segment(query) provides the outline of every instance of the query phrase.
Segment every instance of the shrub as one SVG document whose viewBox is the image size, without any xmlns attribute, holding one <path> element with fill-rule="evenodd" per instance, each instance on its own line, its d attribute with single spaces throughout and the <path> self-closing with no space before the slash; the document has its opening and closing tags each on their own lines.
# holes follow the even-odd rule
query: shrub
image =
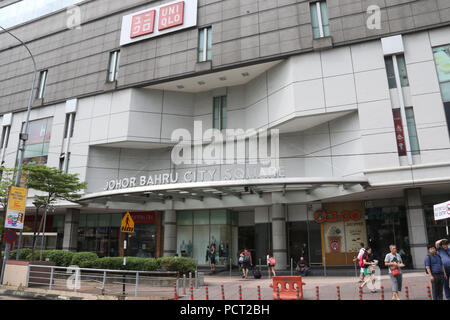
<svg viewBox="0 0 450 320">
<path fill-rule="evenodd" d="M 74 253 L 69 251 L 57 250 L 52 250 L 48 252 L 47 256 L 50 260 L 51 261 L 56 263 L 56 266 L 61 266 L 66 267 L 70 266 L 74 255 Z"/>
<path fill-rule="evenodd" d="M 41 251 L 37 249 L 36 248 L 34 252 L 34 256 L 32 259 L 31 254 L 31 252 L 27 255 L 26 260 L 31 261 L 39 261 L 40 257 L 40 253 Z M 46 261 L 47 257 L 48 259 L 48 253 L 52 250 L 43 250 L 42 253 L 42 261 Z"/>
<path fill-rule="evenodd" d="M 196 265 L 195 260 L 191 258 L 181 257 L 164 257 L 158 259 L 158 263 L 162 269 L 163 269 L 167 271 L 177 271 L 183 274 L 189 273 L 190 272 L 194 273 L 196 269 Z"/>
<path fill-rule="evenodd" d="M 32 250 L 28 248 L 22 248 L 21 250 L 20 248 L 19 260 L 26 260 L 29 255 L 30 255 Z M 12 250 L 9 255 L 9 259 L 13 260 L 16 259 L 17 250 Z"/>
<path fill-rule="evenodd" d="M 90 252 L 77 252 L 79 253 L 74 253 L 70 264 L 82 267 L 82 265 L 84 262 L 98 259 L 98 258 L 97 254 Z"/>
</svg>

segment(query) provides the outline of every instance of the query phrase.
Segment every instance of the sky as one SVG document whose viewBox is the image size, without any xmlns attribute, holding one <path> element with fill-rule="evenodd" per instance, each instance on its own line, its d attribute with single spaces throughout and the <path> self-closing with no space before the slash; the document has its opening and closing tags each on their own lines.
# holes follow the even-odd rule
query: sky
<svg viewBox="0 0 450 320">
<path fill-rule="evenodd" d="M 18 2 L 0 9 L 0 25 L 5 28 L 9 28 L 15 25 L 20 24 L 33 19 L 37 18 L 41 16 L 61 9 L 83 1 L 84 0 L 23 0 Z"/>
</svg>

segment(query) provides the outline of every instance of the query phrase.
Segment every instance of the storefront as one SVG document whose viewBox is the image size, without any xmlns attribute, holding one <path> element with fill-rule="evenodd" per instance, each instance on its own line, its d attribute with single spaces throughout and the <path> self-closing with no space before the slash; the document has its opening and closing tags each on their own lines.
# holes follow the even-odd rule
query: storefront
<svg viewBox="0 0 450 320">
<path fill-rule="evenodd" d="M 238 218 L 237 213 L 227 210 L 204 210 L 202 211 L 185 211 L 177 212 L 177 255 L 183 257 L 191 257 L 195 259 L 199 265 L 206 265 L 210 263 L 207 257 L 207 248 L 214 244 L 216 249 L 216 265 L 228 265 L 231 258 L 235 264 L 237 257 L 233 257 L 232 252 L 237 252 L 238 230 Z"/>
<path fill-rule="evenodd" d="M 121 256 L 123 249 L 123 242 L 121 239 L 120 225 L 124 214 L 118 213 L 112 214 L 81 214 L 79 223 L 78 234 L 78 242 L 77 251 L 95 252 L 99 257 L 112 257 Z M 161 213 L 157 212 L 132 212 L 131 215 L 135 223 L 135 233 L 130 235 L 130 244 L 128 251 L 128 256 L 145 257 L 157 257 L 161 256 Z"/>
</svg>

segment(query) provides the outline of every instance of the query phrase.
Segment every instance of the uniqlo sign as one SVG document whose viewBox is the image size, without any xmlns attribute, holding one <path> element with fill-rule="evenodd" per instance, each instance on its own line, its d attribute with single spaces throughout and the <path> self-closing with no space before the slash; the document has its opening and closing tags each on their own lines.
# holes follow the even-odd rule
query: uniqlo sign
<svg viewBox="0 0 450 320">
<path fill-rule="evenodd" d="M 130 37 L 133 38 L 139 37 L 144 35 L 153 33 L 154 31 L 155 17 L 156 10 L 151 10 L 144 13 L 137 15 L 133 16 L 132 21 L 131 33 Z"/>
<path fill-rule="evenodd" d="M 121 46 L 151 38 L 184 29 L 196 26 L 197 22 L 198 0 L 190 0 L 182 1 L 178 0 L 170 3 L 140 11 L 123 17 L 122 23 L 121 40 Z"/>
<path fill-rule="evenodd" d="M 159 15 L 159 22 L 158 29 L 163 30 L 178 26 L 183 24 L 184 14 L 184 1 L 177 3 L 171 5 L 160 8 Z"/>
</svg>

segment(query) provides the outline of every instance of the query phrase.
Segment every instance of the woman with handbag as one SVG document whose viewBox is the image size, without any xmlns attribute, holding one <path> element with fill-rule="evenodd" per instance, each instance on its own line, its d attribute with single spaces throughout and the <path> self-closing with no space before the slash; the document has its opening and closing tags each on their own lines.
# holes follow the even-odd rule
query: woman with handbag
<svg viewBox="0 0 450 320">
<path fill-rule="evenodd" d="M 395 245 L 390 245 L 390 253 L 387 254 L 385 258 L 385 264 L 389 269 L 389 274 L 391 279 L 392 285 L 392 289 L 393 295 L 392 300 L 400 300 L 398 292 L 401 292 L 402 286 L 402 277 L 401 268 L 405 267 L 402 260 L 401 256 L 397 253 L 397 249 Z"/>
</svg>

